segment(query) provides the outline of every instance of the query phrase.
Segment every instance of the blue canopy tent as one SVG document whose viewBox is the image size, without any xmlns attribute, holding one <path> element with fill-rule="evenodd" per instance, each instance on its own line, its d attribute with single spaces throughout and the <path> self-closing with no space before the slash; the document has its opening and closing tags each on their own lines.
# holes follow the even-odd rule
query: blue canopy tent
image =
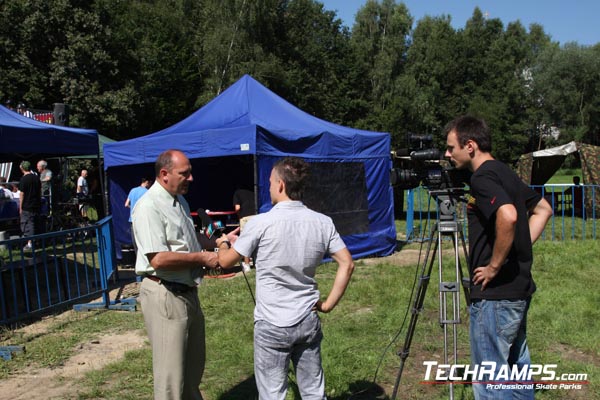
<svg viewBox="0 0 600 400">
<path fill-rule="evenodd" d="M 99 150 L 98 139 L 98 134 L 96 130 L 66 127 L 48 124 L 21 115 L 0 105 L 0 159 L 4 161 L 13 161 L 25 158 L 33 154 L 44 157 L 51 156 L 66 156 L 90 154 L 98 154 Z"/>
<path fill-rule="evenodd" d="M 396 233 L 393 212 L 393 193 L 389 182 L 390 160 L 390 134 L 348 128 L 319 119 L 300 110 L 272 92 L 246 74 L 220 95 L 185 119 L 161 131 L 143 137 L 104 145 L 104 154 L 116 240 L 121 243 L 129 243 L 128 209 L 123 206 L 129 190 L 139 184 L 140 176 L 153 177 L 153 164 L 159 154 L 170 148 L 182 149 L 192 162 L 194 182 L 187 197 L 192 209 L 231 210 L 233 192 L 240 186 L 255 187 L 259 212 L 267 212 L 271 207 L 269 193 L 269 173 L 275 161 L 284 156 L 300 156 L 311 163 L 312 180 L 304 200 L 307 205 L 332 217 L 345 242 L 355 258 L 371 255 L 390 255 L 396 247 Z"/>
<path fill-rule="evenodd" d="M 31 160 L 33 167 L 38 159 L 53 157 L 64 157 L 80 155 L 94 155 L 98 158 L 99 150 L 98 134 L 96 130 L 66 127 L 48 124 L 21 115 L 0 105 L 0 162 L 17 162 L 23 160 Z M 7 168 L 8 172 L 4 178 L 10 180 L 11 168 Z M 104 207 L 107 202 L 103 202 Z"/>
</svg>

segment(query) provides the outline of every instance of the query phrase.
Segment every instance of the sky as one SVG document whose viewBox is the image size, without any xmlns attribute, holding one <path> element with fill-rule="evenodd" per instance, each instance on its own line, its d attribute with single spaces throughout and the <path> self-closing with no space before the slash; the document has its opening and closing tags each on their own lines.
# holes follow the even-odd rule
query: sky
<svg viewBox="0 0 600 400">
<path fill-rule="evenodd" d="M 465 23 L 472 16 L 474 8 L 478 7 L 491 18 L 498 18 L 503 21 L 505 29 L 509 22 L 519 21 L 528 31 L 530 23 L 537 23 L 543 26 L 545 33 L 549 35 L 553 41 L 558 42 L 562 45 L 568 42 L 576 42 L 581 45 L 593 45 L 600 42 L 600 0 L 457 0 L 396 0 L 397 4 L 404 2 L 416 22 L 426 15 L 433 16 L 450 15 L 452 24 L 455 29 L 461 29 L 465 27 Z M 324 4 L 325 9 L 334 11 L 347 27 L 352 28 L 356 12 L 365 4 L 367 0 L 318 0 Z"/>
</svg>

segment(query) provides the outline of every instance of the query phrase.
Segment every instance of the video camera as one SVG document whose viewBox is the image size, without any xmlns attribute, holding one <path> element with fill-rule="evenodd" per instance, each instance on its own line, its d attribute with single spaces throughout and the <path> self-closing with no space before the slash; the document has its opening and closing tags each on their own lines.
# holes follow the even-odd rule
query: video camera
<svg viewBox="0 0 600 400">
<path fill-rule="evenodd" d="M 443 155 L 440 150 L 432 147 L 433 136 L 428 134 L 418 135 L 419 134 L 407 133 L 408 148 L 401 149 L 392 152 L 393 164 L 390 176 L 391 184 L 401 189 L 410 189 L 418 187 L 421 184 L 431 190 L 443 190 L 457 188 L 464 188 L 465 184 L 470 181 L 470 173 L 466 170 L 457 170 L 446 160 L 441 159 Z"/>
</svg>

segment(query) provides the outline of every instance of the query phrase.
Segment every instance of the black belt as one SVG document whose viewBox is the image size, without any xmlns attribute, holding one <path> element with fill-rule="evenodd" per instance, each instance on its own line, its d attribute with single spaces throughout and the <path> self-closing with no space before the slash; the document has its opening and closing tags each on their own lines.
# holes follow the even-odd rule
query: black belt
<svg viewBox="0 0 600 400">
<path fill-rule="evenodd" d="M 180 283 L 167 281 L 156 276 L 152 275 L 145 275 L 145 277 L 153 281 L 163 285 L 166 289 L 176 294 L 183 294 L 197 289 L 196 286 L 190 286 Z"/>
</svg>

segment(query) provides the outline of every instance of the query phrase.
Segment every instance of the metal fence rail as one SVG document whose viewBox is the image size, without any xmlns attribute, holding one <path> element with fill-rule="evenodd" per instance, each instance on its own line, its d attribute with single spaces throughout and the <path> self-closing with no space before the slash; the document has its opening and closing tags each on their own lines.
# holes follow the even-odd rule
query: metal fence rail
<svg viewBox="0 0 600 400">
<path fill-rule="evenodd" d="M 60 308 L 96 297 L 102 296 L 101 304 L 105 307 L 109 307 L 111 303 L 108 297 L 108 281 L 115 271 L 112 231 L 112 219 L 108 217 L 94 225 L 80 228 L 48 233 L 30 237 L 8 239 L 0 242 L 0 324 L 9 324 Z M 33 240 L 31 250 L 22 249 L 29 239 Z"/>
<path fill-rule="evenodd" d="M 540 239 L 554 241 L 596 239 L 598 235 L 598 224 L 600 217 L 600 187 L 596 185 L 553 184 L 555 185 L 532 185 L 531 187 L 543 196 L 553 208 L 554 213 L 544 230 Z M 407 201 L 406 224 L 406 241 L 411 242 L 423 237 L 429 237 L 434 224 L 437 219 L 438 211 L 436 202 L 429 195 L 427 189 L 420 186 L 414 189 L 409 189 L 405 195 Z M 456 211 L 456 217 L 462 223 L 463 233 L 467 238 L 466 201 L 459 201 Z"/>
</svg>

